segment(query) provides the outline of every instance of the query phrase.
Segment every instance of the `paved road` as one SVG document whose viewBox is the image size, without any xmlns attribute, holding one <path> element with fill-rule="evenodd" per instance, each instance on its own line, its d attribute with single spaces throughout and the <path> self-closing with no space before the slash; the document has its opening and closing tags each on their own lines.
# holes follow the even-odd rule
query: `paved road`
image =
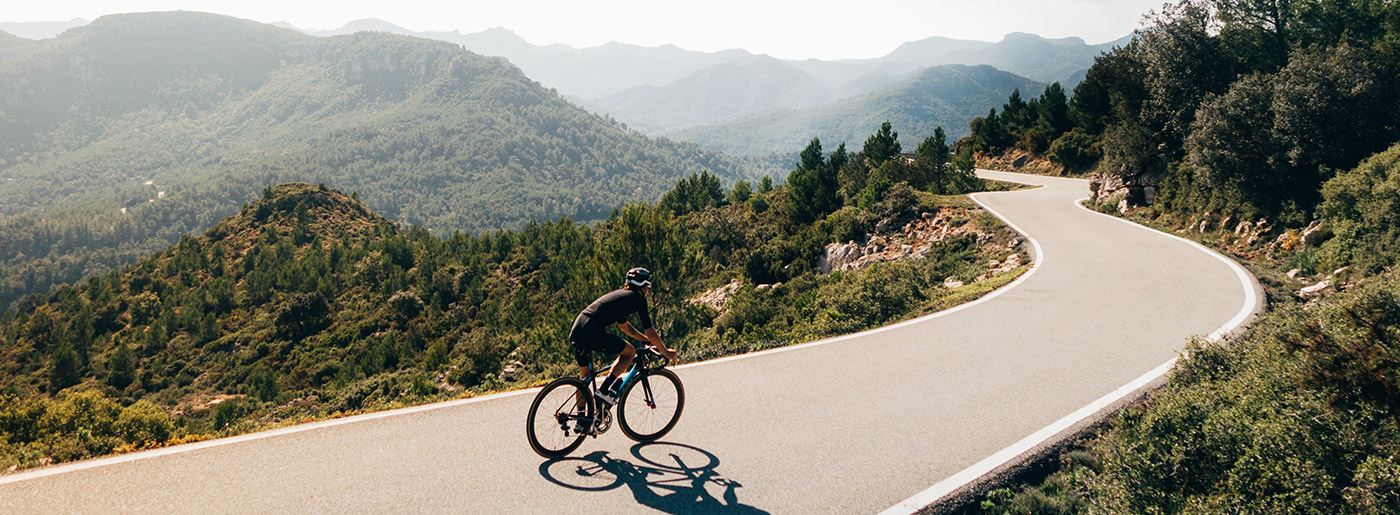
<svg viewBox="0 0 1400 515">
<path fill-rule="evenodd" d="M 523 420 L 532 392 L 453 403 L 161 451 L 0 479 L 0 513 L 216 512 L 691 513 L 875 513 L 903 501 L 1171 360 L 1189 336 L 1212 333 L 1242 312 L 1250 295 L 1236 271 L 1222 260 L 1184 242 L 1084 210 L 1073 203 L 1088 192 L 1085 181 L 987 173 L 1047 187 L 976 197 L 1037 240 L 1041 254 L 1035 272 L 991 299 L 953 312 L 817 345 L 681 368 L 689 399 L 682 421 L 664 442 L 637 446 L 616 430 L 588 442 L 570 458 L 546 463 L 531 452 L 523 435 Z"/>
</svg>

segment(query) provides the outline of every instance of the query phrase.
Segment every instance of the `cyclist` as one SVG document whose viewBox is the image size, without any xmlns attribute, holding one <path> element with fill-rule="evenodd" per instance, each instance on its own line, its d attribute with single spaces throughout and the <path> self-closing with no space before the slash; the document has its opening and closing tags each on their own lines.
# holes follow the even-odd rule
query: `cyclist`
<svg viewBox="0 0 1400 515">
<path fill-rule="evenodd" d="M 608 375 L 594 396 L 609 405 L 616 404 L 619 393 L 615 388 L 620 385 L 619 375 L 628 369 L 636 352 L 635 348 L 622 339 L 605 331 L 608 326 L 617 324 L 623 333 L 632 338 L 649 343 L 659 349 L 673 365 L 677 359 L 677 353 L 665 346 L 652 324 L 645 298 L 651 287 L 652 274 L 646 268 L 636 267 L 627 272 L 624 287 L 606 294 L 594 301 L 578 315 L 571 329 L 569 340 L 574 350 L 581 377 L 588 379 L 593 350 L 617 355 Z M 640 331 L 627 320 L 631 314 L 638 314 Z"/>
</svg>

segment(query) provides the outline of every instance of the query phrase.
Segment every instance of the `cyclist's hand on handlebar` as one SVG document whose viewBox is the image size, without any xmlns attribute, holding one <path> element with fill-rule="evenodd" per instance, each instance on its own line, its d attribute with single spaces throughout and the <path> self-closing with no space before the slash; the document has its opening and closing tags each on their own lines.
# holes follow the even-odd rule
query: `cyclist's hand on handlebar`
<svg viewBox="0 0 1400 515">
<path fill-rule="evenodd" d="M 668 349 L 663 352 L 663 354 L 673 366 L 677 363 L 678 359 L 678 354 L 676 350 Z"/>
</svg>

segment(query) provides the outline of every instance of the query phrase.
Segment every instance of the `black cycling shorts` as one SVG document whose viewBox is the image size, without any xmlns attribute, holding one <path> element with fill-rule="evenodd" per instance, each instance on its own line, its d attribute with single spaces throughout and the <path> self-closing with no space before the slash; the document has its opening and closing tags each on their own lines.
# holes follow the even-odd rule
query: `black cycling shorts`
<svg viewBox="0 0 1400 515">
<path fill-rule="evenodd" d="M 617 336 L 604 332 L 586 334 L 576 334 L 571 342 L 577 363 L 581 367 L 588 367 L 592 361 L 592 355 L 594 351 L 604 352 L 610 355 L 616 355 L 622 353 L 626 348 L 627 342 Z"/>
<path fill-rule="evenodd" d="M 589 367 L 592 360 L 592 352 L 597 351 L 615 355 L 622 353 L 627 347 L 628 343 L 619 337 L 606 332 L 586 314 L 580 314 L 576 319 L 568 337 L 573 348 L 577 364 L 581 367 Z"/>
</svg>

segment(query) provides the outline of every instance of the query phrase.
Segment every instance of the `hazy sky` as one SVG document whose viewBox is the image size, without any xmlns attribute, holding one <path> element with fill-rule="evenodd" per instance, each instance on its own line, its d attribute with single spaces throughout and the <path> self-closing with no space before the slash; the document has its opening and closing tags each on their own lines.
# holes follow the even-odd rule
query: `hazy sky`
<svg viewBox="0 0 1400 515">
<path fill-rule="evenodd" d="M 1160 8 L 1164 0 L 889 0 L 878 1 L 818 0 L 772 2 L 761 0 L 716 0 L 681 2 L 658 0 L 579 1 L 575 0 L 431 0 L 345 0 L 334 2 L 300 2 L 293 0 L 7 0 L 0 10 L 0 22 L 59 21 L 75 18 L 93 19 L 110 13 L 179 10 L 214 12 L 264 22 L 285 21 L 307 29 L 335 29 L 354 19 L 375 17 L 416 31 L 458 31 L 470 33 L 494 27 L 507 27 L 534 44 L 564 43 L 579 49 L 614 41 L 649 46 L 672 44 L 691 50 L 711 51 L 739 48 L 783 58 L 867 58 L 885 55 L 901 43 L 936 36 L 997 42 L 1008 32 L 1028 32 L 1051 38 L 1079 36 L 1092 45 L 1114 40 L 1139 27 L 1144 12 Z"/>
</svg>

